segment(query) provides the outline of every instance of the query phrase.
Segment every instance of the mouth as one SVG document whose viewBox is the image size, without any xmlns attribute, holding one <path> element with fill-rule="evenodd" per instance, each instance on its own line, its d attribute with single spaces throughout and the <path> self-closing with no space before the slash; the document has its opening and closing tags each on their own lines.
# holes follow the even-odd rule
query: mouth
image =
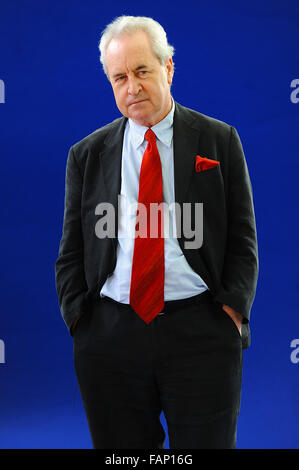
<svg viewBox="0 0 299 470">
<path fill-rule="evenodd" d="M 146 101 L 146 99 L 142 99 L 144 100 L 138 100 L 137 102 L 137 100 L 129 104 L 129 106 L 130 106 L 142 103 Z"/>
</svg>

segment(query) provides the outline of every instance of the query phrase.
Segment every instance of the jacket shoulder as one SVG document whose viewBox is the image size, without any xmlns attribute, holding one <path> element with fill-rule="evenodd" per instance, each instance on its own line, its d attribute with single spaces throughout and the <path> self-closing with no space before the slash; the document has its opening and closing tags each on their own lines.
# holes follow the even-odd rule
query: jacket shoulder
<svg viewBox="0 0 299 470">
<path fill-rule="evenodd" d="M 71 147 L 75 154 L 79 157 L 84 154 L 92 152 L 99 152 L 103 146 L 105 141 L 113 135 L 119 132 L 125 122 L 125 118 L 121 117 L 107 124 L 102 127 L 97 129 L 83 138 L 79 141 L 75 143 Z"/>
<path fill-rule="evenodd" d="M 225 122 L 210 116 L 204 114 L 200 112 L 193 109 L 188 108 L 176 103 L 176 108 L 178 117 L 187 121 L 190 125 L 196 129 L 203 131 L 209 132 L 215 135 L 216 134 L 221 135 L 224 137 L 229 136 L 231 133 L 232 126 Z"/>
</svg>

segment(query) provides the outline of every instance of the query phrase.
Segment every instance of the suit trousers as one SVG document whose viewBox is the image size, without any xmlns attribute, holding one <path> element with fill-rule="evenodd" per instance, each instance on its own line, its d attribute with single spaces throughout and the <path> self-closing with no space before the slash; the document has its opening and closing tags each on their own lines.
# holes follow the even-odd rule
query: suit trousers
<svg viewBox="0 0 299 470">
<path fill-rule="evenodd" d="M 147 325 L 128 305 L 102 298 L 92 300 L 89 310 L 79 319 L 74 332 L 74 365 L 94 449 L 163 449 L 166 435 L 159 416 L 163 410 L 166 420 L 170 449 L 231 449 L 236 447 L 236 433 L 240 404 L 243 356 L 241 336 L 235 324 L 221 306 L 213 301 L 210 291 L 195 297 L 197 301 L 158 315 Z"/>
</svg>

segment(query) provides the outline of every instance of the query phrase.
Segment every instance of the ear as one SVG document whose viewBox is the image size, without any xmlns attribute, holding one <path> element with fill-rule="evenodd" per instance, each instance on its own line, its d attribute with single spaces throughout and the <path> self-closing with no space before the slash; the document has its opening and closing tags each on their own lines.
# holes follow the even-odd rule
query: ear
<svg viewBox="0 0 299 470">
<path fill-rule="evenodd" d="M 171 85 L 173 77 L 174 71 L 174 67 L 173 62 L 171 57 L 170 57 L 165 61 L 165 65 L 167 73 L 167 80 L 169 85 Z"/>
</svg>

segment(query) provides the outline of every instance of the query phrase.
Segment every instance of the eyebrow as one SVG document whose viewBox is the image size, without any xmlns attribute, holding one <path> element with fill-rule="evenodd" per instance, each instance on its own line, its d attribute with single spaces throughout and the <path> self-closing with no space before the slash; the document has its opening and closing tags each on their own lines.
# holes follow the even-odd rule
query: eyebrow
<svg viewBox="0 0 299 470">
<path fill-rule="evenodd" d="M 141 65 L 139 66 L 134 70 L 137 71 L 141 69 L 148 68 L 148 66 L 146 65 Z"/>
<path fill-rule="evenodd" d="M 136 67 L 134 71 L 136 71 L 134 72 L 141 70 L 141 69 L 150 68 L 146 65 L 138 65 L 140 66 Z M 112 78 L 115 79 L 121 76 L 125 75 L 125 73 L 117 73 L 113 75 Z"/>
</svg>

